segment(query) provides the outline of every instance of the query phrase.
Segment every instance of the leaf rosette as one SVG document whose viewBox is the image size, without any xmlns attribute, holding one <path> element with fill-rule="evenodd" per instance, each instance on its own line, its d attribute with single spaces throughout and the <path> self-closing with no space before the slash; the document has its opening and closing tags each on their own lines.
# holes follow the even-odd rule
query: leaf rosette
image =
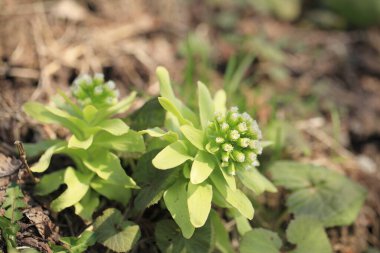
<svg viewBox="0 0 380 253">
<path fill-rule="evenodd" d="M 76 99 L 71 99 L 63 93 L 59 93 L 62 98 L 53 100 L 54 104 L 46 105 L 36 102 L 28 102 L 23 107 L 24 111 L 35 119 L 43 123 L 60 125 L 68 129 L 71 133 L 66 140 L 57 140 L 31 145 L 26 145 L 27 153 L 37 153 L 32 150 L 46 150 L 37 163 L 32 166 L 31 171 L 39 173 L 46 171 L 54 154 L 63 154 L 69 156 L 73 161 L 75 166 L 56 171 L 43 176 L 35 189 L 37 194 L 46 195 L 58 189 L 62 183 L 68 187 L 62 194 L 51 203 L 51 208 L 57 212 L 74 205 L 76 213 L 84 219 L 89 220 L 99 204 L 99 197 L 103 196 L 109 199 L 117 201 L 123 204 L 127 204 L 131 195 L 131 189 L 138 188 L 134 180 L 126 174 L 115 151 L 120 151 L 134 153 L 140 153 L 145 151 L 145 146 L 142 137 L 138 132 L 131 130 L 123 120 L 113 117 L 117 114 L 123 113 L 129 109 L 136 95 L 135 91 L 123 100 L 118 100 L 118 93 L 112 81 L 104 82 L 103 75 L 97 74 L 92 78 L 88 76 L 82 76 L 75 80 L 72 89 L 72 96 Z"/>
<path fill-rule="evenodd" d="M 162 170 L 174 169 L 183 171 L 182 176 L 163 193 L 165 203 L 173 218 L 179 226 L 185 238 L 190 238 L 194 232 L 195 228 L 201 227 L 206 223 L 213 203 L 219 206 L 233 209 L 247 219 L 253 219 L 254 211 L 252 204 L 248 198 L 237 186 L 235 175 L 248 188 L 259 194 L 266 190 L 272 192 L 277 190 L 256 168 L 259 164 L 257 157 L 262 151 L 261 132 L 256 121 L 247 113 L 240 113 L 236 106 L 226 111 L 226 93 L 222 90 L 218 91 L 213 99 L 206 86 L 198 81 L 198 95 L 199 115 L 182 103 L 175 95 L 171 85 L 169 74 L 166 69 L 159 67 L 157 73 L 160 85 L 160 94 L 159 101 L 161 105 L 167 112 L 165 123 L 167 132 L 157 128 L 140 131 L 153 137 L 159 137 L 168 144 L 153 158 L 152 162 L 155 167 Z"/>
</svg>

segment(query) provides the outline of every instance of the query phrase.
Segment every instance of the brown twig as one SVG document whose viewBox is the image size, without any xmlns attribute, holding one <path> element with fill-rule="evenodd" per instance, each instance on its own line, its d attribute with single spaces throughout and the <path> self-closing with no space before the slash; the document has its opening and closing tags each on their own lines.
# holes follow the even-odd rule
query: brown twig
<svg viewBox="0 0 380 253">
<path fill-rule="evenodd" d="M 34 176 L 29 166 L 26 158 L 26 154 L 25 150 L 21 141 L 15 141 L 14 145 L 15 144 L 18 150 L 20 158 L 21 161 L 28 172 L 30 177 L 31 177 L 33 183 L 37 182 L 36 181 Z"/>
</svg>

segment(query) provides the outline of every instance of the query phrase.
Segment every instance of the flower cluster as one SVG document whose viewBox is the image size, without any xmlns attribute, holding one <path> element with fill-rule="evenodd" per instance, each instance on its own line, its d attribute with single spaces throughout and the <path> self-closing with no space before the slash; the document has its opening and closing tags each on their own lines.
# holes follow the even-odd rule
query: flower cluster
<svg viewBox="0 0 380 253">
<path fill-rule="evenodd" d="M 109 81 L 105 82 L 103 74 L 95 74 L 92 78 L 88 75 L 84 75 L 77 78 L 74 82 L 72 89 L 72 94 L 79 102 L 83 106 L 91 104 L 97 107 L 103 107 L 112 105 L 117 103 L 119 94 L 119 90 L 115 89 L 115 84 L 113 81 Z"/>
<path fill-rule="evenodd" d="M 216 155 L 222 168 L 227 170 L 230 175 L 235 175 L 235 171 L 240 168 L 247 169 L 250 167 L 257 167 L 259 164 L 257 158 L 262 152 L 262 147 L 261 143 L 262 135 L 257 123 L 248 113 L 239 113 L 238 108 L 237 107 L 233 107 L 225 113 L 216 112 L 213 120 L 208 123 L 207 134 L 209 140 L 207 146 L 208 151 Z"/>
</svg>

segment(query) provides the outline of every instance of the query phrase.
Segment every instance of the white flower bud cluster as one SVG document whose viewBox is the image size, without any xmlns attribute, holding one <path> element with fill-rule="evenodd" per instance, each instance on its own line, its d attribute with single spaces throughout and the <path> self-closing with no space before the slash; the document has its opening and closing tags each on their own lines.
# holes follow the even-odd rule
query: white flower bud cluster
<svg viewBox="0 0 380 253">
<path fill-rule="evenodd" d="M 227 172 L 233 175 L 236 173 L 236 169 L 246 169 L 253 166 L 255 167 L 259 165 L 257 158 L 262 152 L 262 146 L 261 144 L 262 134 L 256 121 L 252 119 L 248 113 L 239 113 L 238 107 L 233 107 L 224 114 L 219 112 L 214 115 L 214 120 L 209 122 L 207 130 L 209 140 L 208 145 L 214 153 L 220 160 L 221 167 L 227 169 Z"/>
<path fill-rule="evenodd" d="M 94 105 L 96 107 L 102 107 L 109 106 L 114 104 L 118 102 L 119 93 L 114 82 L 110 81 L 105 82 L 103 74 L 98 73 L 91 77 L 88 75 L 83 75 L 75 79 L 71 89 L 72 91 L 72 95 L 77 99 L 80 104 L 84 106 L 90 104 Z"/>
</svg>

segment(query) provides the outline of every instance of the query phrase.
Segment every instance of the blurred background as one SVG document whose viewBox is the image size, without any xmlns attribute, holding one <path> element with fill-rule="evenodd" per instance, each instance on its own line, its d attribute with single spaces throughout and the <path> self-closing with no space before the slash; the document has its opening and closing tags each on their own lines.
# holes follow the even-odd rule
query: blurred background
<svg viewBox="0 0 380 253">
<path fill-rule="evenodd" d="M 136 108 L 150 97 L 158 95 L 158 85 L 154 70 L 159 64 L 167 67 L 175 82 L 178 95 L 194 105 L 196 80 L 202 80 L 214 91 L 223 87 L 228 93 L 230 105 L 238 105 L 256 117 L 267 138 L 275 143 L 266 154 L 266 160 L 290 159 L 324 165 L 344 173 L 365 186 L 369 191 L 367 201 L 355 224 L 349 227 L 328 229 L 328 233 L 336 252 L 380 252 L 375 248 L 380 248 L 380 26 L 380 0 L 198 0 L 194 1 L 176 0 L 49 0 L 0 0 L 0 152 L 12 150 L 13 140 L 34 141 L 66 135 L 51 126 L 35 127 L 19 109 L 24 102 L 31 99 L 47 102 L 59 89 L 66 91 L 78 74 L 104 72 L 106 79 L 114 80 L 124 96 L 134 88 L 140 95 Z"/>
</svg>

